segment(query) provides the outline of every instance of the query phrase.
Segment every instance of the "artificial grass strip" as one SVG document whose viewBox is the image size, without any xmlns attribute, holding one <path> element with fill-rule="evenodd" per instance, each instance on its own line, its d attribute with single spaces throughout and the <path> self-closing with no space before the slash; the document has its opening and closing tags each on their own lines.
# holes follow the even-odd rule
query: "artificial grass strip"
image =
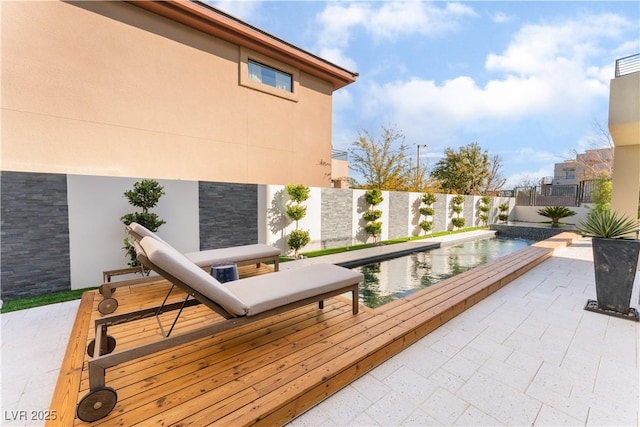
<svg viewBox="0 0 640 427">
<path fill-rule="evenodd" d="M 12 300 L 4 301 L 0 312 L 2 314 L 10 312 L 58 303 L 80 299 L 84 292 L 97 289 L 96 286 L 92 288 L 88 288 L 55 292 L 46 294 Z"/>
</svg>

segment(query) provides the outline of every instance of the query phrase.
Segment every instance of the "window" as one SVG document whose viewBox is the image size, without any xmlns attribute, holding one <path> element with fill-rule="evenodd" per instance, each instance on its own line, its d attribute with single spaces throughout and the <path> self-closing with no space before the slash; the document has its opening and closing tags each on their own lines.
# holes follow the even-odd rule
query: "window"
<svg viewBox="0 0 640 427">
<path fill-rule="evenodd" d="M 565 179 L 575 179 L 575 169 L 565 169 Z"/>
<path fill-rule="evenodd" d="M 285 91 L 292 92 L 292 83 L 293 79 L 291 74 L 286 73 L 267 66 L 258 62 L 252 60 L 248 60 L 248 71 L 250 79 Z"/>
<path fill-rule="evenodd" d="M 294 102 L 298 102 L 300 93 L 300 70 L 290 65 L 244 47 L 240 47 L 239 76 L 239 84 L 245 87 Z"/>
</svg>

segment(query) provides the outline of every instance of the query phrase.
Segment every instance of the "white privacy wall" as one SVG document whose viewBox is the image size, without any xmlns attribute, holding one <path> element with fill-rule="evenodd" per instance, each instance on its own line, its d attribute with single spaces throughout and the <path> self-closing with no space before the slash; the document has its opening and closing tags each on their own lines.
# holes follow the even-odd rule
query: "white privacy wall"
<svg viewBox="0 0 640 427">
<path fill-rule="evenodd" d="M 71 289 L 97 286 L 102 282 L 102 271 L 126 267 L 128 260 L 122 247 L 126 232 L 119 218 L 138 209 L 129 204 L 123 193 L 131 188 L 140 178 L 128 178 L 67 175 L 69 224 Z M 374 241 L 364 231 L 363 213 L 368 207 L 364 199 L 365 190 L 353 189 L 330 189 L 341 193 L 336 199 L 348 204 L 341 209 L 331 209 L 334 204 L 328 192 L 323 208 L 323 188 L 311 187 L 309 199 L 303 203 L 307 208 L 307 214 L 300 222 L 299 227 L 310 232 L 311 241 L 302 251 L 309 251 L 330 247 L 330 242 L 322 241 L 324 235 L 331 234 L 322 229 L 322 223 L 334 225 L 332 238 L 339 238 L 345 244 L 356 244 Z M 166 192 L 153 211 L 168 222 L 159 228 L 158 234 L 181 252 L 198 251 L 200 247 L 199 183 L 195 181 L 159 180 Z M 258 185 L 256 198 L 247 209 L 257 209 L 258 230 L 256 243 L 264 243 L 281 249 L 283 254 L 291 253 L 286 243 L 287 236 L 296 226 L 286 215 L 286 204 L 289 199 L 284 185 Z M 375 208 L 382 211 L 383 230 L 380 239 L 425 235 L 417 224 L 425 218 L 418 213 L 422 193 L 394 193 L 383 191 L 384 201 Z M 433 231 L 451 230 L 451 195 L 437 194 L 437 201 L 433 206 L 435 210 Z M 463 215 L 467 220 L 467 227 L 479 225 L 477 208 L 479 196 L 466 196 Z M 514 199 L 497 198 L 492 201 L 490 214 L 492 222 L 496 221 L 498 203 L 510 203 L 513 210 Z M 124 276 L 114 280 L 131 277 Z"/>
<path fill-rule="evenodd" d="M 70 262 L 71 289 L 76 289 L 96 286 L 102 283 L 102 271 L 127 267 L 128 258 L 123 248 L 123 241 L 126 236 L 125 227 L 120 218 L 124 215 L 137 210 L 124 196 L 124 192 L 131 189 L 139 179 L 74 175 L 67 175 L 67 182 L 69 218 Z M 168 223 L 160 227 L 158 234 L 179 250 L 185 252 L 199 250 L 198 182 L 192 181 L 158 180 L 159 184 L 164 186 L 165 193 L 153 211 Z"/>
</svg>

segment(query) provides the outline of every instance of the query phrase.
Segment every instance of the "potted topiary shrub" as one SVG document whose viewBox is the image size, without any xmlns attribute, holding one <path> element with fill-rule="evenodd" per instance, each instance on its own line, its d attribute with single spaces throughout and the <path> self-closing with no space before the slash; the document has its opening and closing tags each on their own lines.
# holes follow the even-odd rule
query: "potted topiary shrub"
<svg viewBox="0 0 640 427">
<path fill-rule="evenodd" d="M 433 219 L 430 220 L 429 217 L 433 218 L 435 211 L 432 206 L 437 200 L 436 196 L 432 193 L 426 193 L 422 195 L 421 201 L 427 206 L 423 206 L 418 209 L 421 215 L 425 216 L 425 219 L 418 224 L 424 232 L 426 233 L 432 230 L 433 226 Z"/>
<path fill-rule="evenodd" d="M 156 232 L 160 226 L 167 222 L 160 219 L 156 213 L 150 212 L 150 209 L 156 206 L 161 196 L 165 194 L 164 189 L 156 180 L 146 179 L 135 183 L 133 189 L 125 192 L 124 195 L 128 200 L 130 204 L 141 209 L 141 212 L 128 213 L 121 217 L 121 221 L 126 225 L 135 222 L 145 227 L 151 231 Z M 124 238 L 124 247 L 130 260 L 128 264 L 131 267 L 137 267 L 141 265 L 137 258 L 135 249 L 129 237 Z"/>
<path fill-rule="evenodd" d="M 625 237 L 637 231 L 638 225 L 636 220 L 622 216 L 608 210 L 599 211 L 594 209 L 578 227 L 578 231 L 584 235 L 592 237 L 592 247 L 594 263 L 597 301 L 589 300 L 584 309 L 639 321 L 638 311 L 630 306 L 631 297 L 640 253 L 640 240 Z"/>
<path fill-rule="evenodd" d="M 462 195 L 455 195 L 452 200 L 452 211 L 457 215 L 451 219 L 452 226 L 457 229 L 464 227 L 465 223 L 465 218 L 459 216 L 463 210 L 463 204 L 466 198 Z"/>
<path fill-rule="evenodd" d="M 480 198 L 480 203 L 478 208 L 481 213 L 480 212 L 479 218 L 482 223 L 483 227 L 487 225 L 489 220 L 489 213 L 490 209 L 491 197 L 489 196 L 484 196 Z"/>
<path fill-rule="evenodd" d="M 364 196 L 366 201 L 369 206 L 369 209 L 363 213 L 363 219 L 368 223 L 363 227 L 366 233 L 374 238 L 374 243 L 377 242 L 377 238 L 382 234 L 382 222 L 377 220 L 382 217 L 382 211 L 374 208 L 378 205 L 383 202 L 382 192 L 378 189 L 371 189 L 366 192 Z"/>
<path fill-rule="evenodd" d="M 508 222 L 509 214 L 506 212 L 509 210 L 509 206 L 507 203 L 503 203 L 498 206 L 499 212 L 500 212 L 498 215 L 498 219 L 504 223 Z"/>
<path fill-rule="evenodd" d="M 576 215 L 576 212 L 571 210 L 566 207 L 562 206 L 548 206 L 537 211 L 539 215 L 552 219 L 552 228 L 558 228 L 560 219 Z"/>
<path fill-rule="evenodd" d="M 295 221 L 295 229 L 291 231 L 287 239 L 287 243 L 294 251 L 294 257 L 298 258 L 298 251 L 310 242 L 310 235 L 309 231 L 299 229 L 299 221 L 306 216 L 306 207 L 301 203 L 308 199 L 310 190 L 309 187 L 302 185 L 287 185 L 286 190 L 290 198 L 291 202 L 286 205 L 286 212 L 288 217 Z"/>
</svg>

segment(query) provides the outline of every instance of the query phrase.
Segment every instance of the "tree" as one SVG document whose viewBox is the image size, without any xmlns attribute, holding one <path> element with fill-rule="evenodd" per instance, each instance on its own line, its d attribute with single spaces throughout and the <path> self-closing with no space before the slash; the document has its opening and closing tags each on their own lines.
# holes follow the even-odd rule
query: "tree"
<svg viewBox="0 0 640 427">
<path fill-rule="evenodd" d="M 601 212 L 610 210 L 612 193 L 612 184 L 608 176 L 603 172 L 598 178 L 594 189 L 591 194 L 592 199 L 595 204 L 593 209 Z"/>
<path fill-rule="evenodd" d="M 454 193 L 466 195 L 477 194 L 484 190 L 489 174 L 489 156 L 487 152 L 482 150 L 478 143 L 474 142 L 460 148 L 458 152 L 448 147 L 445 151 L 445 157 L 437 162 L 430 175 L 440 181 L 442 189 L 448 193 Z"/>
<path fill-rule="evenodd" d="M 528 188 L 535 187 L 539 185 L 542 179 L 543 178 L 536 177 L 530 176 L 532 175 L 525 174 L 517 181 L 513 187 L 514 188 Z"/>
<path fill-rule="evenodd" d="M 487 195 L 492 194 L 494 195 L 498 193 L 506 183 L 506 178 L 503 177 L 501 172 L 502 164 L 502 158 L 498 155 L 494 155 L 489 158 L 488 173 L 487 177 L 482 194 Z"/>
<path fill-rule="evenodd" d="M 405 137 L 402 132 L 382 126 L 382 136 L 378 140 L 366 130 L 359 134 L 358 140 L 352 143 L 353 147 L 350 151 L 350 168 L 363 177 L 364 183 L 355 186 L 371 189 L 403 191 L 407 188 L 411 180 L 413 171 L 406 153 L 408 147 L 404 142 Z"/>
<path fill-rule="evenodd" d="M 587 139 L 588 147 L 584 153 L 579 153 L 575 148 L 570 151 L 572 157 L 566 160 L 574 163 L 578 167 L 584 171 L 582 175 L 576 178 L 583 179 L 597 179 L 603 174 L 611 178 L 613 170 L 613 154 L 614 146 L 612 138 L 607 128 L 603 126 L 595 119 L 593 125 L 594 131 L 593 136 Z"/>
</svg>

